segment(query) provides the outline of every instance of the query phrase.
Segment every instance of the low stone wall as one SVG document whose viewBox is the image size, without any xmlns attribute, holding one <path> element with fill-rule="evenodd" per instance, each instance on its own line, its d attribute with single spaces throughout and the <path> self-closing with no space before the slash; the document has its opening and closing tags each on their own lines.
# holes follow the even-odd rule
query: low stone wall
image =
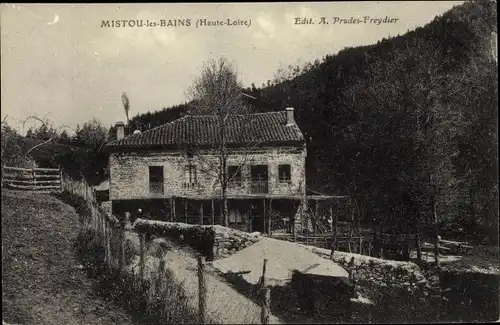
<svg viewBox="0 0 500 325">
<path fill-rule="evenodd" d="M 261 239 L 260 233 L 249 233 L 217 225 L 192 225 L 183 223 L 165 222 L 141 219 L 137 219 L 134 223 L 134 228 L 140 232 L 142 232 L 157 236 L 165 236 L 181 244 L 187 245 L 205 256 L 210 261 L 225 258 L 255 243 Z"/>
<path fill-rule="evenodd" d="M 212 227 L 215 233 L 214 248 L 214 259 L 222 259 L 228 257 L 237 252 L 257 242 L 262 238 L 258 232 L 253 233 L 249 233 L 217 225 Z"/>
<path fill-rule="evenodd" d="M 412 285 L 426 285 L 427 281 L 425 277 L 421 272 L 417 264 L 410 262 L 405 262 L 381 259 L 373 257 L 358 254 L 336 251 L 333 256 L 333 260 L 352 272 L 354 279 L 370 280 L 388 285 L 394 284 L 411 286 Z M 307 249 L 326 259 L 330 259 L 330 250 L 302 245 Z"/>
<path fill-rule="evenodd" d="M 183 223 L 175 223 L 141 219 L 139 218 L 134 222 L 133 226 L 136 231 L 148 235 L 149 239 L 153 236 L 166 237 L 178 243 L 187 245 L 206 257 L 209 262 L 214 259 L 214 249 L 215 235 L 212 227 L 196 225 L 191 225 Z"/>
<path fill-rule="evenodd" d="M 415 322 L 433 322 L 441 318 L 444 311 L 438 275 L 426 276 L 417 264 L 410 262 L 406 262 L 381 259 L 363 255 L 336 251 L 332 259 L 351 272 L 356 284 L 356 291 L 360 296 L 366 297 L 378 307 L 370 311 L 370 317 L 373 322 L 396 322 L 406 319 Z M 330 250 L 312 247 L 305 247 L 324 258 L 330 259 Z"/>
</svg>

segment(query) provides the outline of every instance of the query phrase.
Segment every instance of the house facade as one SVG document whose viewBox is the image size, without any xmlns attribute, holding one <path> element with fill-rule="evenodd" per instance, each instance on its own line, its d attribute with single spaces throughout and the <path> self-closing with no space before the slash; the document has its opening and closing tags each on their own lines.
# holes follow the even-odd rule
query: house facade
<svg viewBox="0 0 500 325">
<path fill-rule="evenodd" d="M 110 151 L 109 166 L 110 180 L 109 195 L 113 214 L 120 215 L 140 209 L 151 218 L 163 220 L 209 224 L 224 224 L 222 217 L 222 187 L 226 189 L 230 226 L 244 230 L 265 232 L 281 227 L 289 227 L 299 205 L 305 200 L 306 190 L 305 164 L 307 151 L 303 135 L 295 122 L 293 109 L 288 107 L 285 111 L 239 115 L 231 115 L 223 122 L 215 116 L 186 116 L 150 130 L 124 137 L 122 123 L 117 123 L 117 140 L 106 145 L 106 150 Z"/>
</svg>

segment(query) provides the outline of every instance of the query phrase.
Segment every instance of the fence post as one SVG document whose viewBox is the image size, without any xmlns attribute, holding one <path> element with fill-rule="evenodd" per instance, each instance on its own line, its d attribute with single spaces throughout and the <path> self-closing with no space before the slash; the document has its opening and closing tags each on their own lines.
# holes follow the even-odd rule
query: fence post
<svg viewBox="0 0 500 325">
<path fill-rule="evenodd" d="M 35 169 L 32 169 L 33 186 L 32 189 L 34 192 L 36 189 L 36 178 Z"/>
<path fill-rule="evenodd" d="M 204 269 L 204 259 L 202 255 L 198 255 L 198 283 L 199 295 L 198 299 L 199 305 L 199 320 L 201 324 L 205 324 L 206 301 L 206 289 Z"/>
<path fill-rule="evenodd" d="M 108 234 L 108 230 L 107 232 L 108 225 L 105 216 L 103 216 L 103 236 L 105 253 L 105 261 L 108 265 L 109 267 L 109 258 L 108 241 L 109 237 Z"/>
<path fill-rule="evenodd" d="M 96 231 L 100 234 L 102 234 L 102 223 L 101 216 L 100 214 L 96 214 Z"/>
<path fill-rule="evenodd" d="M 164 293 L 163 292 L 163 279 L 165 276 L 165 258 L 166 250 L 162 242 L 160 245 L 157 252 L 159 260 L 158 274 L 156 286 L 157 294 L 159 296 Z"/>
<path fill-rule="evenodd" d="M 125 265 L 125 248 L 126 250 L 125 241 L 125 228 L 123 224 L 120 229 L 120 247 L 119 266 L 120 270 L 123 270 Z"/>
<path fill-rule="evenodd" d="M 113 237 L 113 226 L 110 221 L 110 220 L 107 215 L 106 217 L 107 229 L 107 239 L 106 243 L 108 254 L 108 264 L 109 270 L 112 270 L 113 266 L 113 255 L 112 251 L 111 240 Z"/>
<path fill-rule="evenodd" d="M 422 255 L 421 244 L 420 237 L 420 233 L 417 229 L 417 232 L 415 236 L 415 242 L 417 254 L 417 259 L 420 264 L 422 261 Z"/>
<path fill-rule="evenodd" d="M 145 263 L 145 235 L 144 233 L 140 233 L 139 235 L 140 239 L 140 266 L 139 264 L 140 268 L 139 270 L 140 272 L 140 278 L 142 283 L 144 279 Z"/>
<path fill-rule="evenodd" d="M 59 165 L 59 173 L 60 185 L 60 189 L 62 193 L 63 191 L 63 175 L 61 167 Z"/>
<path fill-rule="evenodd" d="M 263 266 L 263 268 L 261 280 L 262 291 L 261 306 L 261 323 L 264 324 L 268 324 L 269 322 L 270 299 L 270 291 L 268 287 L 266 286 L 265 275 L 266 271 L 267 259 L 264 259 Z"/>
</svg>

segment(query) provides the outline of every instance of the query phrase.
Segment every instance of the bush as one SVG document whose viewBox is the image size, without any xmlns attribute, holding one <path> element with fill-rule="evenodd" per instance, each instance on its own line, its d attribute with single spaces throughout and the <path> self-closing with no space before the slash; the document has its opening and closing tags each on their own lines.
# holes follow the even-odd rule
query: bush
<svg viewBox="0 0 500 325">
<path fill-rule="evenodd" d="M 103 239 L 101 235 L 92 229 L 86 229 L 78 234 L 77 238 L 74 244 L 75 252 L 78 258 L 81 262 L 90 277 L 94 277 L 104 272 L 104 265 L 105 251 L 102 245 Z"/>
<path fill-rule="evenodd" d="M 80 221 L 91 218 L 91 211 L 88 206 L 86 200 L 82 197 L 78 195 L 72 193 L 66 190 L 62 192 L 58 193 L 53 193 L 53 195 L 65 203 L 75 208 L 76 212 L 80 217 Z"/>
</svg>

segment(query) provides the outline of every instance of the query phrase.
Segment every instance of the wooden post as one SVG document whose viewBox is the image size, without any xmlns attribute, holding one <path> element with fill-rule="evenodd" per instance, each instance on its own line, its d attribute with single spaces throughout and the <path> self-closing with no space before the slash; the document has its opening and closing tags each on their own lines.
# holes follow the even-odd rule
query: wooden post
<svg viewBox="0 0 500 325">
<path fill-rule="evenodd" d="M 270 299 L 270 291 L 268 287 L 266 285 L 265 275 L 266 271 L 267 259 L 264 259 L 263 265 L 263 269 L 262 273 L 261 282 L 262 295 L 261 300 L 261 324 L 268 324 L 269 322 Z"/>
<path fill-rule="evenodd" d="M 201 201 L 200 206 L 200 225 L 203 225 L 203 220 L 204 222 L 203 217 L 204 219 L 203 210 L 203 201 Z"/>
<path fill-rule="evenodd" d="M 335 251 L 337 246 L 338 240 L 338 214 L 336 213 L 334 217 L 333 212 L 333 208 L 330 204 L 330 212 L 331 216 L 334 220 L 333 221 L 333 233 L 332 248 L 330 256 L 330 259 L 333 259 Z"/>
<path fill-rule="evenodd" d="M 140 236 L 140 270 L 140 277 L 141 281 L 144 280 L 145 262 L 145 235 L 144 233 L 140 233 L 139 238 Z"/>
<path fill-rule="evenodd" d="M 177 220 L 176 215 L 176 207 L 175 198 L 172 198 L 172 220 L 173 222 Z"/>
<path fill-rule="evenodd" d="M 62 169 L 59 165 L 59 171 L 60 183 L 60 187 L 62 193 L 63 191 L 63 176 Z"/>
<path fill-rule="evenodd" d="M 318 216 L 318 212 L 319 208 L 318 207 L 319 203 L 318 205 L 318 199 L 316 199 L 315 202 L 315 209 L 314 224 L 314 228 L 313 230 L 315 234 L 317 231 L 317 223 L 319 218 Z"/>
<path fill-rule="evenodd" d="M 172 222 L 173 222 L 173 201 L 171 197 L 169 200 L 169 221 Z"/>
<path fill-rule="evenodd" d="M 120 255 L 119 266 L 120 270 L 123 270 L 125 266 L 125 248 L 126 250 L 125 241 L 126 241 L 125 234 L 125 228 L 123 225 L 120 230 Z"/>
<path fill-rule="evenodd" d="M 292 227 L 293 238 L 293 242 L 296 242 L 296 230 L 297 232 L 296 225 L 296 215 L 294 215 L 293 220 Z M 294 211 L 298 210 L 296 209 L 295 200 L 294 203 L 294 207 L 293 211 Z M 291 221 L 292 223 L 292 220 L 290 220 Z"/>
<path fill-rule="evenodd" d="M 109 219 L 106 220 L 107 224 L 107 235 L 106 244 L 108 259 L 108 268 L 111 270 L 113 266 L 113 256 L 111 248 L 111 239 L 113 235 L 113 231 L 112 226 L 109 220 Z"/>
<path fill-rule="evenodd" d="M 422 261 L 422 252 L 421 248 L 420 233 L 418 229 L 417 228 L 417 232 L 415 238 L 415 242 L 417 254 L 417 260 L 420 264 Z"/>
<path fill-rule="evenodd" d="M 264 231 L 263 230 L 264 234 L 266 231 L 265 231 L 267 227 L 266 226 L 266 199 L 263 199 L 263 216 L 262 214 L 263 220 L 263 229 Z"/>
<path fill-rule="evenodd" d="M 157 279 L 156 288 L 159 297 L 163 292 L 163 280 L 165 276 L 165 257 L 166 251 L 162 243 L 158 249 L 158 255 L 159 260 L 158 275 Z"/>
<path fill-rule="evenodd" d="M 211 210 L 212 208 L 211 212 L 212 212 L 211 216 L 212 220 L 210 221 L 212 221 L 212 225 L 216 224 L 215 223 L 215 218 L 214 203 L 214 199 L 212 199 L 211 202 Z"/>
<path fill-rule="evenodd" d="M 271 226 L 273 213 L 272 206 L 272 199 L 270 199 L 269 202 L 269 208 L 268 225 L 268 232 L 270 238 L 272 234 L 272 230 Z"/>
<path fill-rule="evenodd" d="M 103 243 L 105 254 L 105 261 L 108 265 L 109 267 L 109 256 L 108 243 L 109 235 L 108 237 L 107 227 L 108 229 L 106 221 L 103 216 L 103 237 L 104 243 Z"/>
<path fill-rule="evenodd" d="M 436 187 L 437 186 L 433 185 L 432 194 L 432 203 L 434 222 L 434 237 L 435 235 L 434 242 L 434 246 L 435 262 L 437 267 L 440 267 L 439 246 L 439 230 L 437 209 L 436 194 Z"/>
<path fill-rule="evenodd" d="M 198 287 L 199 295 L 198 299 L 199 305 L 199 318 L 200 324 L 204 324 L 205 322 L 206 304 L 206 287 L 204 275 L 204 259 L 202 255 L 200 254 L 197 259 L 198 261 Z"/>
<path fill-rule="evenodd" d="M 105 233 L 106 227 L 104 214 L 100 213 L 97 214 L 101 217 L 101 233 L 104 237 Z"/>
<path fill-rule="evenodd" d="M 186 225 L 188 222 L 188 201 L 186 198 L 184 201 L 185 220 Z"/>
<path fill-rule="evenodd" d="M 305 217 L 306 223 L 306 234 L 305 232 L 306 240 L 306 245 L 309 245 L 309 228 L 310 230 L 309 224 L 310 220 L 309 219 L 309 212 L 304 206 L 303 215 Z"/>
<path fill-rule="evenodd" d="M 36 176 L 35 169 L 32 169 L 33 184 L 32 189 L 34 192 L 36 189 Z"/>
</svg>

